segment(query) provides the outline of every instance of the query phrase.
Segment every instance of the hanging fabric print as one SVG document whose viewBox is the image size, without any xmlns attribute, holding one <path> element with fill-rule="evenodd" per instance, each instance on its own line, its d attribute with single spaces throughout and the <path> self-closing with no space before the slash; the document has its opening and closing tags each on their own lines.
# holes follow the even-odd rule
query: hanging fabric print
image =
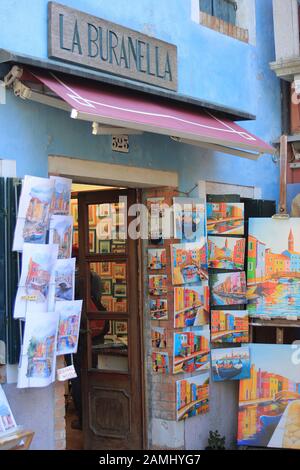
<svg viewBox="0 0 300 470">
<path fill-rule="evenodd" d="M 179 239 L 183 242 L 195 242 L 206 236 L 205 205 L 201 203 L 199 199 L 193 198 L 185 198 L 177 197 L 173 199 L 174 225 L 174 238 Z"/>
<path fill-rule="evenodd" d="M 77 300 L 72 302 L 66 301 L 57 302 L 55 310 L 58 315 L 59 319 L 58 333 L 57 340 L 57 355 L 73 354 L 77 352 L 79 334 L 81 314 L 83 301 L 81 300 Z"/>
<path fill-rule="evenodd" d="M 50 211 L 54 188 L 54 180 L 29 176 L 25 176 L 22 188 L 15 231 L 13 247 L 13 251 L 23 251 L 23 243 L 31 243 L 42 244 L 46 243 L 46 237 L 49 226 Z"/>
<path fill-rule="evenodd" d="M 66 178 L 54 176 L 50 176 L 50 180 L 54 180 L 54 189 L 52 201 L 51 206 L 51 215 L 69 215 L 70 211 L 70 204 L 72 188 L 72 180 Z"/>
<path fill-rule="evenodd" d="M 7 434 L 12 432 L 17 429 L 17 425 L 5 394 L 0 384 L 0 436 L 3 434 Z"/>
<path fill-rule="evenodd" d="M 50 230 L 49 243 L 59 244 L 58 259 L 66 259 L 71 257 L 72 247 L 73 223 L 73 216 L 66 216 L 56 215 L 51 217 L 50 224 Z"/>
<path fill-rule="evenodd" d="M 44 312 L 40 313 L 34 312 L 28 312 L 26 318 L 23 343 L 18 373 L 18 388 L 46 387 L 55 381 L 56 351 L 58 324 L 58 314 L 55 312 Z"/>
<path fill-rule="evenodd" d="M 50 287 L 55 289 L 54 296 L 51 291 L 50 298 L 57 302 L 67 300 L 65 301 L 70 301 L 74 300 L 75 290 L 75 274 L 76 258 L 70 258 L 68 259 L 58 259 L 55 264 L 54 271 L 54 284 Z M 49 306 L 49 311 L 54 311 L 54 303 Z"/>
<path fill-rule="evenodd" d="M 300 218 L 285 220 L 259 218 L 257 219 L 249 219 L 248 260 L 247 285 L 248 309 L 250 317 L 285 319 L 295 319 L 300 318 Z"/>
<path fill-rule="evenodd" d="M 53 306 L 54 298 L 54 269 L 58 253 L 58 245 L 38 245 L 24 244 L 22 264 L 22 270 L 14 308 L 14 319 L 20 318 L 25 319 L 28 311 L 35 312 L 46 312 Z"/>
</svg>

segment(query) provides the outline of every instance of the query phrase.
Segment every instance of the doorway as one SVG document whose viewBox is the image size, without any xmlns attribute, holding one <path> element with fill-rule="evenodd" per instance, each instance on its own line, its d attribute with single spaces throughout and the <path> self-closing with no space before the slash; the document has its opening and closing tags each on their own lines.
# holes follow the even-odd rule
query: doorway
<svg viewBox="0 0 300 470">
<path fill-rule="evenodd" d="M 143 364 L 141 350 L 142 345 L 139 310 L 138 249 L 137 241 L 126 238 L 127 226 L 130 221 L 127 217 L 127 207 L 136 202 L 138 192 L 134 189 L 125 189 L 94 185 L 74 184 L 72 190 L 71 212 L 74 219 L 73 247 L 78 247 L 78 293 L 84 302 L 79 349 L 74 362 L 78 362 L 81 370 L 82 430 L 73 428 L 77 415 L 72 394 L 72 380 L 70 389 L 66 389 L 66 415 L 67 449 L 106 450 L 123 449 L 143 449 L 143 389 L 142 384 Z"/>
</svg>

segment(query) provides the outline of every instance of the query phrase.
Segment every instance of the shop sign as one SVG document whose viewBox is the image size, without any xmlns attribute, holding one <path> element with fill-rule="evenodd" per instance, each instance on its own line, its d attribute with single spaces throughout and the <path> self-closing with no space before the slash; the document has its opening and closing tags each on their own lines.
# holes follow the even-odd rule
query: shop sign
<svg viewBox="0 0 300 470">
<path fill-rule="evenodd" d="M 177 91 L 177 47 L 173 45 L 110 22 L 53 2 L 48 3 L 48 57 L 74 63 L 78 65 L 110 73 L 131 79 L 148 83 L 157 86 Z"/>
</svg>

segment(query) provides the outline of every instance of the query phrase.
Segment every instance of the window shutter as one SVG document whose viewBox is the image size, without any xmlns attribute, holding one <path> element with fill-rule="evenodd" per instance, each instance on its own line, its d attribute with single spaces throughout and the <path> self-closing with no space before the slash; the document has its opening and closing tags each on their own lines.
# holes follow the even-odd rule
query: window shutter
<svg viewBox="0 0 300 470">
<path fill-rule="evenodd" d="M 0 181 L 0 277 L 1 281 L 0 294 L 0 340 L 4 341 L 5 345 L 7 343 L 6 338 L 6 321 L 5 298 L 5 285 L 4 281 L 6 276 L 5 271 L 5 209 L 5 180 L 1 176 Z"/>
<path fill-rule="evenodd" d="M 213 16 L 215 16 L 219 18 L 228 23 L 234 24 L 235 26 L 236 22 L 236 2 L 232 0 L 213 0 Z"/>
<path fill-rule="evenodd" d="M 8 364 L 14 364 L 19 362 L 20 348 L 20 329 L 21 321 L 13 319 L 13 308 L 18 285 L 19 273 L 19 259 L 20 255 L 12 250 L 13 239 L 16 222 L 18 202 L 20 197 L 22 183 L 20 179 L 11 178 L 7 178 L 6 182 L 7 218 L 7 317 L 8 315 L 7 322 L 8 326 L 7 331 L 7 340 Z"/>
<path fill-rule="evenodd" d="M 213 15 L 213 0 L 199 0 L 200 10 L 200 11 L 208 14 Z"/>
</svg>

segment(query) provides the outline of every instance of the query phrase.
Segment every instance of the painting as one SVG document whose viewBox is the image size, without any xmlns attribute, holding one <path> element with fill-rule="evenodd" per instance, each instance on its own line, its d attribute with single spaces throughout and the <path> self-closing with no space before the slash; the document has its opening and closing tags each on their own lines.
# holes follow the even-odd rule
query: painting
<svg viewBox="0 0 300 470">
<path fill-rule="evenodd" d="M 89 253 L 96 253 L 96 229 L 89 229 Z"/>
<path fill-rule="evenodd" d="M 72 197 L 70 204 L 70 207 L 71 215 L 73 218 L 73 226 L 74 228 L 78 228 L 78 203 L 77 199 L 73 199 Z"/>
<path fill-rule="evenodd" d="M 17 425 L 9 404 L 3 389 L 0 384 L 0 436 L 3 434 L 7 434 L 12 432 L 17 429 Z"/>
<path fill-rule="evenodd" d="M 153 348 L 160 349 L 165 349 L 167 346 L 167 335 L 166 330 L 165 328 L 157 327 L 151 327 L 151 343 Z"/>
<path fill-rule="evenodd" d="M 159 245 L 163 244 L 164 239 L 163 226 L 164 222 L 166 222 L 165 216 L 166 212 L 166 205 L 165 198 L 161 197 L 147 199 L 148 219 L 148 237 L 149 243 L 155 245 Z"/>
<path fill-rule="evenodd" d="M 166 294 L 167 294 L 167 275 L 149 275 L 149 294 L 155 296 L 160 296 Z"/>
<path fill-rule="evenodd" d="M 99 268 L 99 275 L 103 277 L 112 277 L 112 263 L 108 262 L 102 262 L 98 264 Z M 96 271 L 97 273 L 97 269 L 93 269 Z M 96 266 L 96 264 L 93 265 Z"/>
<path fill-rule="evenodd" d="M 80 324 L 83 300 L 76 300 L 74 301 L 64 301 L 56 303 L 55 311 L 58 316 L 59 320 L 58 326 L 57 345 L 57 356 L 76 353 L 77 351 L 79 335 Z"/>
<path fill-rule="evenodd" d="M 126 280 L 126 263 L 113 263 L 112 266 L 112 277 L 116 280 Z"/>
<path fill-rule="evenodd" d="M 56 352 L 58 325 L 58 312 L 42 312 L 40 313 L 28 311 L 26 316 L 26 320 L 24 334 L 23 343 L 18 372 L 18 379 L 17 388 L 24 388 L 46 387 L 55 381 L 56 361 Z M 62 305 L 61 301 L 58 305 Z"/>
<path fill-rule="evenodd" d="M 231 380 L 237 380 L 248 379 L 250 376 L 250 354 L 248 345 L 235 348 L 229 348 L 211 349 L 212 375 L 213 381 L 217 382 Z"/>
<path fill-rule="evenodd" d="M 117 283 L 113 284 L 113 296 L 116 298 L 123 298 L 127 296 L 127 285 L 124 283 Z"/>
<path fill-rule="evenodd" d="M 111 213 L 110 208 L 110 204 L 108 203 L 104 203 L 106 204 L 100 204 L 97 208 L 97 216 L 101 218 L 104 217 L 109 217 Z"/>
<path fill-rule="evenodd" d="M 204 373 L 199 375 L 181 380 L 176 382 L 176 417 L 178 421 L 206 413 L 209 411 L 209 373 Z"/>
<path fill-rule="evenodd" d="M 187 242 L 195 242 L 206 236 L 206 228 L 205 205 L 198 200 L 200 199 L 192 198 L 177 197 L 173 199 L 174 227 L 174 239 L 180 239 L 182 243 Z"/>
<path fill-rule="evenodd" d="M 181 328 L 197 326 L 201 326 L 209 324 L 209 291 L 208 282 L 204 281 L 201 285 L 197 285 L 177 287 L 174 288 L 174 328 Z"/>
<path fill-rule="evenodd" d="M 54 180 L 54 189 L 51 206 L 51 215 L 69 215 L 70 211 L 70 204 L 72 188 L 72 180 L 66 178 L 55 176 L 50 176 L 50 180 Z"/>
<path fill-rule="evenodd" d="M 150 309 L 151 319 L 154 320 L 168 320 L 168 304 L 167 299 L 157 298 L 159 299 L 150 299 Z"/>
<path fill-rule="evenodd" d="M 207 250 L 207 245 L 204 237 L 199 242 L 193 243 L 177 244 L 171 245 L 171 259 L 172 279 L 173 285 L 180 285 L 188 283 L 197 283 L 208 279 Z"/>
<path fill-rule="evenodd" d="M 211 338 L 212 342 L 217 343 L 249 343 L 249 319 L 247 311 L 237 310 L 211 310 Z"/>
<path fill-rule="evenodd" d="M 166 375 L 169 374 L 169 357 L 168 353 L 162 352 L 152 352 L 152 372 L 154 373 Z"/>
<path fill-rule="evenodd" d="M 238 270 L 244 270 L 245 246 L 245 238 L 221 237 L 210 236 L 208 239 L 208 264 L 209 268 L 219 269 Z"/>
<path fill-rule="evenodd" d="M 236 305 L 247 304 L 246 291 L 246 281 L 245 272 L 238 272 L 234 273 L 210 274 L 211 290 L 211 306 L 217 306 Z"/>
<path fill-rule="evenodd" d="M 148 249 L 148 269 L 151 270 L 161 270 L 166 268 L 166 249 Z"/>
<path fill-rule="evenodd" d="M 58 245 L 35 245 L 24 243 L 23 250 L 22 269 L 14 307 L 14 319 L 25 319 L 27 315 L 27 311 L 37 312 L 40 314 L 49 310 L 53 306 L 55 291 L 55 270 L 54 270 L 57 259 L 58 251 Z"/>
<path fill-rule="evenodd" d="M 126 299 L 122 299 L 116 298 L 118 299 L 113 299 L 113 312 L 118 313 L 126 313 L 127 311 L 127 301 Z"/>
<path fill-rule="evenodd" d="M 113 310 L 113 298 L 110 296 L 102 296 L 101 299 L 101 303 L 102 305 L 105 309 L 105 311 L 110 312 L 114 311 Z"/>
<path fill-rule="evenodd" d="M 100 220 L 97 225 L 96 229 L 97 237 L 100 240 L 110 240 L 112 237 L 112 220 L 109 218 L 103 218 L 105 219 L 100 219 Z"/>
<path fill-rule="evenodd" d="M 58 255 L 58 259 L 66 259 L 71 257 L 72 249 L 73 222 L 73 217 L 71 216 L 53 215 L 50 221 L 50 225 L 49 244 L 58 244 L 59 248 Z"/>
<path fill-rule="evenodd" d="M 128 325 L 127 321 L 116 321 L 115 324 L 115 334 L 118 335 L 127 335 L 128 333 Z"/>
<path fill-rule="evenodd" d="M 244 235 L 244 203 L 237 203 L 220 202 L 216 203 L 207 203 L 207 231 L 208 235 L 221 235 L 225 234 L 236 235 Z"/>
<path fill-rule="evenodd" d="M 110 279 L 102 279 L 101 282 L 101 289 L 102 295 L 107 296 L 113 295 L 112 294 L 112 280 Z"/>
<path fill-rule="evenodd" d="M 292 218 L 288 220 L 281 220 L 261 218 L 262 219 L 249 219 L 248 257 L 247 276 L 247 285 L 248 311 L 250 317 L 268 318 L 296 319 L 300 317 L 300 218 Z"/>
<path fill-rule="evenodd" d="M 300 385 L 299 362 L 299 351 L 292 345 L 250 344 L 251 358 L 251 378 L 240 381 L 239 396 L 238 435 L 238 445 L 248 446 L 291 449 L 300 449 Z"/>
<path fill-rule="evenodd" d="M 193 331 L 185 330 L 179 333 L 174 333 L 173 362 L 173 374 L 184 373 L 189 373 L 197 371 L 208 370 L 210 366 L 210 333 L 208 328 L 204 329 L 194 329 Z"/>
<path fill-rule="evenodd" d="M 99 253 L 102 254 L 110 254 L 111 252 L 111 242 L 110 240 L 107 240 L 103 241 L 99 241 Z"/>
<path fill-rule="evenodd" d="M 60 259 L 56 261 L 54 271 L 55 269 L 55 301 L 70 301 L 74 300 L 75 286 L 75 272 L 76 258 L 71 258 L 69 259 Z M 48 310 L 54 310 L 54 306 Z"/>
<path fill-rule="evenodd" d="M 54 179 L 49 179 L 29 176 L 25 176 L 22 187 L 19 205 L 13 245 L 13 251 L 23 251 L 23 243 L 42 244 L 46 243 L 46 239 L 50 218 L 50 212 L 54 188 Z"/>
</svg>

